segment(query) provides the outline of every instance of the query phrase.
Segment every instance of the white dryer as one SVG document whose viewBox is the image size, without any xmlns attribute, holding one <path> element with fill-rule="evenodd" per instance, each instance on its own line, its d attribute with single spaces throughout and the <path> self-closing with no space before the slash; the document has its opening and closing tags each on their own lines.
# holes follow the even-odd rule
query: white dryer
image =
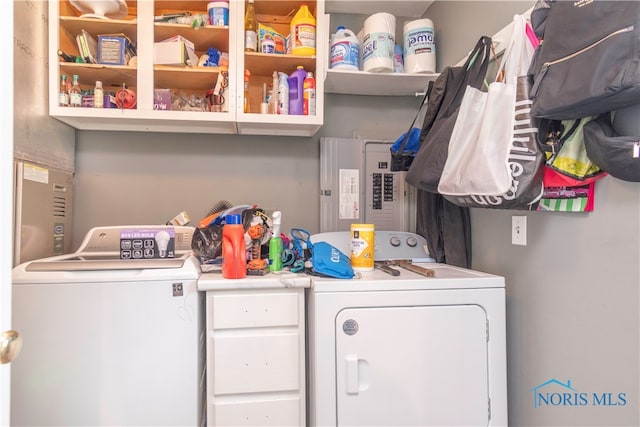
<svg viewBox="0 0 640 427">
<path fill-rule="evenodd" d="M 308 299 L 310 386 L 310 426 L 488 426 L 507 425 L 506 337 L 505 324 L 505 283 L 502 277 L 462 268 L 434 263 L 416 263 L 434 271 L 435 277 L 427 277 L 402 269 L 398 277 L 379 270 L 363 273 L 360 279 L 347 280 L 313 277 Z M 392 248 L 379 240 L 376 233 L 376 260 L 388 258 Z M 318 234 L 311 240 L 323 240 Z"/>
</svg>

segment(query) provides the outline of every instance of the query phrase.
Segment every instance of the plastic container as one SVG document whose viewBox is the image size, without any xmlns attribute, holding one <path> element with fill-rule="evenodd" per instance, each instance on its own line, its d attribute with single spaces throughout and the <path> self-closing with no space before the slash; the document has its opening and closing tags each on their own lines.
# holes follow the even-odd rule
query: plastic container
<svg viewBox="0 0 640 427">
<path fill-rule="evenodd" d="M 358 38 L 351 30 L 347 29 L 343 26 L 338 26 L 335 34 L 331 35 L 330 48 L 330 61 L 329 65 L 331 69 L 338 69 L 359 70 L 360 47 Z"/>
<path fill-rule="evenodd" d="M 289 115 L 304 115 L 304 91 L 304 81 L 307 75 L 307 73 L 302 66 L 297 66 L 296 70 L 292 72 L 288 78 L 289 94 Z"/>
<path fill-rule="evenodd" d="M 283 72 L 278 72 L 279 79 L 278 88 L 278 114 L 289 115 L 289 94 L 288 75 Z"/>
<path fill-rule="evenodd" d="M 403 73 L 404 71 L 403 46 L 396 44 L 394 48 L 394 67 L 393 72 L 396 73 Z"/>
<path fill-rule="evenodd" d="M 269 242 L 269 270 L 272 272 L 282 270 L 283 241 L 281 237 L 281 221 L 282 215 L 280 211 L 274 211 L 272 216 L 273 226 L 273 235 Z"/>
<path fill-rule="evenodd" d="M 96 81 L 94 91 L 94 102 L 93 107 L 96 108 L 103 108 L 104 106 L 104 92 L 103 90 L 102 81 Z"/>
<path fill-rule="evenodd" d="M 229 6 L 228 2 L 209 2 L 207 6 L 209 18 L 209 23 L 213 26 L 229 26 Z"/>
<path fill-rule="evenodd" d="M 316 115 L 316 84 L 315 79 L 312 72 L 307 72 L 306 78 L 304 79 L 303 86 L 304 96 L 303 111 L 304 115 Z"/>
<path fill-rule="evenodd" d="M 352 224 L 351 226 L 350 261 L 352 268 L 357 271 L 372 271 L 374 267 L 375 233 L 374 224 Z"/>
<path fill-rule="evenodd" d="M 244 236 L 245 232 L 241 215 L 237 214 L 225 215 L 225 224 L 222 231 L 222 254 L 223 258 L 222 265 L 222 269 L 223 277 L 229 279 L 238 279 L 246 277 L 247 273 L 246 248 Z"/>
<path fill-rule="evenodd" d="M 303 3 L 292 19 L 290 24 L 291 50 L 291 54 L 303 56 L 311 56 L 316 54 L 316 19 L 310 11 L 307 4 Z"/>
</svg>

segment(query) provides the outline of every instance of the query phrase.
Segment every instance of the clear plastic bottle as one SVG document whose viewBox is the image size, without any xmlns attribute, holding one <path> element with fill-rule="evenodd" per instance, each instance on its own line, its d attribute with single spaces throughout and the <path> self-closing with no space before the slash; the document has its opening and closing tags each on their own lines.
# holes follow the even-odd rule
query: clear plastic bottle
<svg viewBox="0 0 640 427">
<path fill-rule="evenodd" d="M 242 216 L 237 214 L 225 215 L 225 222 L 222 233 L 222 254 L 223 258 L 222 265 L 222 269 L 223 277 L 229 279 L 238 279 L 246 277 L 247 273 L 246 248 L 244 236 L 245 232 L 242 222 Z"/>
<path fill-rule="evenodd" d="M 79 76 L 75 73 L 73 76 L 73 82 L 71 88 L 69 92 L 69 102 L 71 107 L 81 107 L 82 103 L 82 92 L 79 83 Z"/>
<path fill-rule="evenodd" d="M 94 108 L 103 108 L 104 97 L 104 93 L 102 85 L 102 81 L 97 80 L 95 84 L 94 93 Z"/>
<path fill-rule="evenodd" d="M 69 105 L 69 95 L 67 85 L 67 76 L 63 74 L 62 76 L 61 74 L 61 79 L 59 93 L 59 106 L 64 107 L 68 107 Z"/>
<path fill-rule="evenodd" d="M 304 95 L 303 110 L 303 115 L 316 115 L 316 84 L 315 79 L 312 72 L 307 72 L 306 78 L 304 79 L 303 86 Z"/>
<path fill-rule="evenodd" d="M 248 0 L 247 9 L 245 15 L 244 23 L 245 37 L 245 51 L 256 52 L 258 47 L 257 38 L 257 23 L 255 9 L 254 0 Z"/>
</svg>

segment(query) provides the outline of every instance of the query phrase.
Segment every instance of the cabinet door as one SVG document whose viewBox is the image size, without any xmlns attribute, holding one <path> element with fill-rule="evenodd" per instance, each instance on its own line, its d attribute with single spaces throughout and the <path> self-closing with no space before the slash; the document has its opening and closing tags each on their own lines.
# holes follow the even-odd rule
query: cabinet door
<svg viewBox="0 0 640 427">
<path fill-rule="evenodd" d="M 348 309 L 340 312 L 336 319 L 337 403 L 338 425 L 404 425 L 437 426 L 487 425 L 489 418 L 487 346 L 487 320 L 485 311 L 478 305 L 363 308 Z"/>
</svg>

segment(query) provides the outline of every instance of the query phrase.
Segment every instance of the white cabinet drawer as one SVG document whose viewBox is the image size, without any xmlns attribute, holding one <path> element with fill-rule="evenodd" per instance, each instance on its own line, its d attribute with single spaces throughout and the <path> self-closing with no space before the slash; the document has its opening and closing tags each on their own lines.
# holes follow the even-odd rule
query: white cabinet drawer
<svg viewBox="0 0 640 427">
<path fill-rule="evenodd" d="M 216 293 L 207 296 L 207 329 L 213 330 L 240 328 L 284 326 L 296 326 L 300 323 L 299 312 L 299 292 L 288 292 L 286 293 L 256 293 L 228 294 Z"/>
<path fill-rule="evenodd" d="M 299 390 L 304 381 L 300 376 L 300 337 L 297 331 L 289 333 L 276 333 L 260 335 L 228 335 L 215 337 L 209 350 L 213 349 L 214 371 L 210 391 L 216 396 L 236 393 Z"/>
<path fill-rule="evenodd" d="M 208 425 L 223 426 L 302 426 L 300 412 L 301 403 L 299 397 L 282 397 L 266 400 L 223 402 L 218 401 L 209 407 L 208 414 Z"/>
</svg>

